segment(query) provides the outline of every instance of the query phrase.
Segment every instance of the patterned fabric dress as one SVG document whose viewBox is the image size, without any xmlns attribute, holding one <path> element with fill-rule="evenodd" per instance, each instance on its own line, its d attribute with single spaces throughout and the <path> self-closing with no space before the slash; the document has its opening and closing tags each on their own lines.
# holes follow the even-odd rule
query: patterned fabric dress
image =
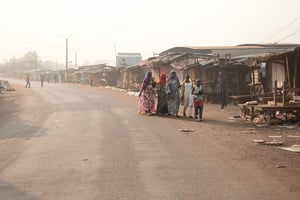
<svg viewBox="0 0 300 200">
<path fill-rule="evenodd" d="M 139 113 L 142 114 L 155 112 L 155 91 L 153 87 L 154 83 L 153 79 L 152 78 L 152 73 L 150 72 L 149 71 L 146 75 L 144 80 L 139 94 L 140 100 L 139 109 Z"/>
<path fill-rule="evenodd" d="M 158 86 L 157 92 L 158 96 L 157 109 L 156 111 L 158 115 L 161 115 L 168 114 L 168 104 L 166 92 L 165 88 L 166 82 L 166 76 L 167 75 L 163 74 L 160 76 L 160 80 Z"/>
<path fill-rule="evenodd" d="M 179 91 L 180 83 L 175 71 L 171 71 L 169 78 L 167 82 L 166 88 L 166 92 L 168 100 L 168 113 L 172 115 L 178 115 L 179 108 L 180 104 L 180 98 Z"/>
</svg>

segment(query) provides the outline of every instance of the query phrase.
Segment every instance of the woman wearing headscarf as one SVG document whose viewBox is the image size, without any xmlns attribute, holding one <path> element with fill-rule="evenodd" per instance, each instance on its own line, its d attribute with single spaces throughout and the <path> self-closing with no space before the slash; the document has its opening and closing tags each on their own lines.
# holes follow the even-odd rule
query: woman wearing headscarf
<svg viewBox="0 0 300 200">
<path fill-rule="evenodd" d="M 166 85 L 166 92 L 168 99 L 168 112 L 170 115 L 174 115 L 178 117 L 178 114 L 180 102 L 179 92 L 180 84 L 178 77 L 176 76 L 176 72 L 172 70 L 170 73 L 169 78 Z"/>
<path fill-rule="evenodd" d="M 156 112 L 159 116 L 160 115 L 168 114 L 168 102 L 167 100 L 165 86 L 166 88 L 166 76 L 165 74 L 161 74 L 159 82 L 157 88 L 158 99 Z"/>
<path fill-rule="evenodd" d="M 146 74 L 141 87 L 139 94 L 140 101 L 139 112 L 141 114 L 151 114 L 154 110 L 155 112 L 154 106 L 155 108 L 155 91 L 154 89 L 155 83 L 152 76 L 152 72 L 150 71 L 149 70 Z"/>
</svg>

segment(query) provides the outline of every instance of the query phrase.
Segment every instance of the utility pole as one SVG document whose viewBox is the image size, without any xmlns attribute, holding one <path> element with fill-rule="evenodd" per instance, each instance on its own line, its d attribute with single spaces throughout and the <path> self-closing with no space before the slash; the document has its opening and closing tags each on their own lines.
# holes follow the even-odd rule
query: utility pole
<svg viewBox="0 0 300 200">
<path fill-rule="evenodd" d="M 116 67 L 118 67 L 118 58 L 117 53 L 116 44 L 114 42 L 114 48 L 116 61 Z"/>
<path fill-rule="evenodd" d="M 36 62 L 37 58 L 36 51 L 35 52 L 35 71 L 36 69 Z"/>
<path fill-rule="evenodd" d="M 13 70 L 12 71 L 16 69 L 16 59 L 14 55 L 13 60 Z M 11 69 L 10 72 L 11 74 Z"/>
<path fill-rule="evenodd" d="M 9 63 L 6 59 L 6 66 L 7 64 L 6 68 L 7 66 L 6 72 L 9 77 Z"/>
<path fill-rule="evenodd" d="M 75 52 L 75 69 L 77 69 L 77 52 Z"/>
<path fill-rule="evenodd" d="M 34 74 L 34 81 L 36 78 L 36 62 L 37 58 L 36 51 L 35 52 L 35 62 L 34 60 L 35 64 L 34 62 L 35 67 Z"/>
<path fill-rule="evenodd" d="M 68 76 L 68 38 L 66 38 L 66 65 L 65 78 L 65 82 L 67 80 Z"/>
</svg>

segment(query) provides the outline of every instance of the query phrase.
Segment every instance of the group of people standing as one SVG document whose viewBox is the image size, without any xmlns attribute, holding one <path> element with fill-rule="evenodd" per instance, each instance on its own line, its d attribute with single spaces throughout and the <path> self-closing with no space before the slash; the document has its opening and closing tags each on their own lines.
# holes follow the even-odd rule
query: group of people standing
<svg viewBox="0 0 300 200">
<path fill-rule="evenodd" d="M 200 80 L 196 80 L 196 84 L 195 87 L 190 78 L 187 74 L 182 84 L 180 82 L 177 76 L 175 71 L 171 71 L 169 75 L 168 80 L 166 74 L 161 74 L 160 79 L 158 83 L 155 82 L 150 69 L 146 74 L 139 93 L 140 102 L 139 107 L 139 113 L 151 115 L 156 111 L 156 115 L 169 115 L 179 117 L 178 112 L 181 103 L 183 106 L 183 116 L 187 117 L 186 113 L 188 108 L 188 116 L 192 119 L 192 111 L 194 107 L 194 118 L 202 122 L 202 117 L 204 101 L 203 94 L 203 87 Z M 155 110 L 155 101 L 156 91 L 157 93 L 157 106 Z"/>
</svg>

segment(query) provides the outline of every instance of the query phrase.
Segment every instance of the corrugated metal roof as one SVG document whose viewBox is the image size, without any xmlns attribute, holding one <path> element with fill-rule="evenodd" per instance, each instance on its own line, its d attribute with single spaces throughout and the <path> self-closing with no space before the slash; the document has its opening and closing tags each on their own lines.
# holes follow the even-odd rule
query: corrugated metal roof
<svg viewBox="0 0 300 200">
<path fill-rule="evenodd" d="M 209 53 L 218 54 L 216 53 L 222 54 L 219 56 L 224 56 L 225 53 L 230 53 L 239 55 L 250 54 L 259 52 L 261 53 L 265 52 L 280 51 L 285 51 L 290 49 L 294 49 L 298 47 L 300 47 L 300 44 L 241 44 L 243 45 L 231 46 L 201 46 L 179 47 L 174 47 L 164 51 L 160 53 L 161 56 L 176 53 Z"/>
<path fill-rule="evenodd" d="M 284 50 L 273 50 L 268 52 L 258 53 L 254 51 L 252 54 L 250 54 L 235 56 L 231 57 L 231 60 L 230 65 L 234 65 L 241 64 L 247 65 L 246 63 L 247 61 L 256 60 L 267 60 L 273 57 L 278 57 L 292 52 L 299 49 L 300 51 L 300 46 L 298 47 L 290 47 Z M 213 59 L 207 59 L 209 60 L 204 60 L 199 62 L 199 65 L 191 65 L 191 67 L 199 66 L 208 66 L 214 63 L 216 61 Z M 220 59 L 225 59 L 224 57 L 220 57 Z"/>
</svg>

